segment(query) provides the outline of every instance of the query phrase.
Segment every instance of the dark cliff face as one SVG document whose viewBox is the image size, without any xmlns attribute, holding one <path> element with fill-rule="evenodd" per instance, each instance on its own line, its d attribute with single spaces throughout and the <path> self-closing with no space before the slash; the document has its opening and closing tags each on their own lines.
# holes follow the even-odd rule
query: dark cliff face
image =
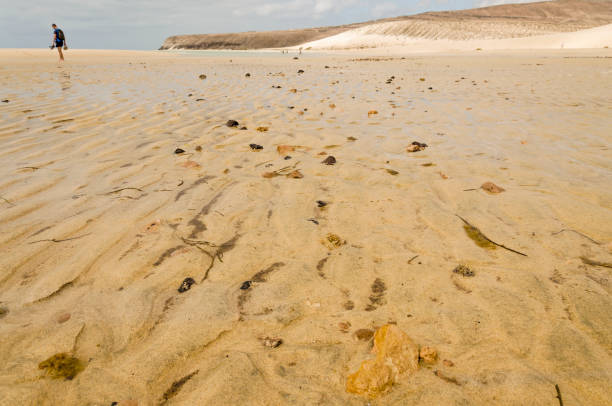
<svg viewBox="0 0 612 406">
<path fill-rule="evenodd" d="M 385 19 L 342 26 L 315 28 L 297 30 L 217 34 L 201 34 L 173 36 L 166 39 L 160 50 L 177 49 L 205 50 L 210 49 L 228 49 L 241 50 L 291 47 L 342 33 L 348 30 L 375 23 L 411 20 L 459 21 L 484 20 L 506 22 L 535 22 L 548 25 L 572 23 L 577 29 L 588 28 L 612 23 L 612 0 L 558 0 L 553 1 L 519 4 L 510 4 L 467 10 L 440 12 L 429 12 L 417 15 Z"/>
</svg>

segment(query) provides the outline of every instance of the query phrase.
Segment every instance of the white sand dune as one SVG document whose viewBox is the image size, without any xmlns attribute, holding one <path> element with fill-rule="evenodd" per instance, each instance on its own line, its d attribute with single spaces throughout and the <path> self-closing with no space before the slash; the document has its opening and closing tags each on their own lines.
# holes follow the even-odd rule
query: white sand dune
<svg viewBox="0 0 612 406">
<path fill-rule="evenodd" d="M 320 40 L 301 45 L 302 48 L 316 50 L 333 50 L 383 48 L 392 48 L 397 51 L 445 51 L 482 49 L 493 50 L 534 49 L 557 49 L 602 48 L 612 46 L 612 24 L 573 32 L 553 33 L 542 35 L 528 35 L 540 31 L 546 33 L 546 27 L 536 30 L 520 25 L 490 23 L 478 24 L 457 22 L 444 24 L 405 22 L 399 21 L 365 26 Z"/>
</svg>

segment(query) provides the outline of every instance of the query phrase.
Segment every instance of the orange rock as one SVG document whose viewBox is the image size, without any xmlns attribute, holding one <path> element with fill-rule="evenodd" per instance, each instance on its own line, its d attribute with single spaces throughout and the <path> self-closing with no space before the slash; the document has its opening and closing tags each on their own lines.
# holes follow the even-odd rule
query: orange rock
<svg viewBox="0 0 612 406">
<path fill-rule="evenodd" d="M 257 127 L 256 131 L 261 132 L 267 132 L 269 129 L 269 127 L 261 126 L 259 127 Z"/>
<path fill-rule="evenodd" d="M 298 170 L 295 170 L 290 173 L 286 175 L 286 177 L 294 179 L 300 179 L 304 177 L 302 173 Z"/>
<path fill-rule="evenodd" d="M 419 349 L 408 336 L 395 325 L 389 324 L 380 328 L 376 333 L 374 339 L 374 350 L 377 354 L 376 359 L 362 362 L 358 371 L 348 377 L 346 387 L 347 392 L 364 395 L 370 398 L 374 398 L 388 391 L 397 380 L 401 374 L 414 372 L 418 369 Z"/>
<path fill-rule="evenodd" d="M 500 193 L 505 191 L 506 190 L 498 186 L 491 182 L 485 182 L 485 183 L 481 185 L 481 188 L 486 191 L 490 193 L 495 194 Z"/>
<path fill-rule="evenodd" d="M 378 113 L 379 112 L 375 110 L 371 110 L 368 112 L 368 116 L 370 117 L 374 115 L 377 115 Z"/>
<path fill-rule="evenodd" d="M 295 146 L 285 145 L 281 145 L 277 146 L 277 152 L 281 155 L 286 155 L 287 153 L 295 151 L 296 147 Z"/>
</svg>

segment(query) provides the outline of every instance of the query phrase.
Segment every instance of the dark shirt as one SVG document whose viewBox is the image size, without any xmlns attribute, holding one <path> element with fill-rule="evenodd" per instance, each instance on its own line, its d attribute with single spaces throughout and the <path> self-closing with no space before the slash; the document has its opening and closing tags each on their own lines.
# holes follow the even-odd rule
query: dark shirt
<svg viewBox="0 0 612 406">
<path fill-rule="evenodd" d="M 59 37 L 59 28 L 55 28 L 54 31 L 55 37 L 55 41 L 56 45 L 62 45 L 63 43 L 63 42 Z"/>
</svg>

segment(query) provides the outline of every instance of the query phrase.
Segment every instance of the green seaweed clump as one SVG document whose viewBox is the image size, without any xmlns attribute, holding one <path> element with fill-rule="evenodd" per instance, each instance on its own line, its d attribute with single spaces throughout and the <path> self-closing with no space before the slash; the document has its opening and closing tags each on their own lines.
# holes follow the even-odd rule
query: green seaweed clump
<svg viewBox="0 0 612 406">
<path fill-rule="evenodd" d="M 495 244 L 494 244 L 482 234 L 479 229 L 470 225 L 466 224 L 463 227 L 468 237 L 473 240 L 475 244 L 482 248 L 493 250 L 497 248 Z"/>
<path fill-rule="evenodd" d="M 71 380 L 85 368 L 82 362 L 78 359 L 66 353 L 57 353 L 39 364 L 39 369 L 45 370 L 50 377 L 54 379 L 59 379 L 63 378 L 67 380 Z"/>
</svg>

